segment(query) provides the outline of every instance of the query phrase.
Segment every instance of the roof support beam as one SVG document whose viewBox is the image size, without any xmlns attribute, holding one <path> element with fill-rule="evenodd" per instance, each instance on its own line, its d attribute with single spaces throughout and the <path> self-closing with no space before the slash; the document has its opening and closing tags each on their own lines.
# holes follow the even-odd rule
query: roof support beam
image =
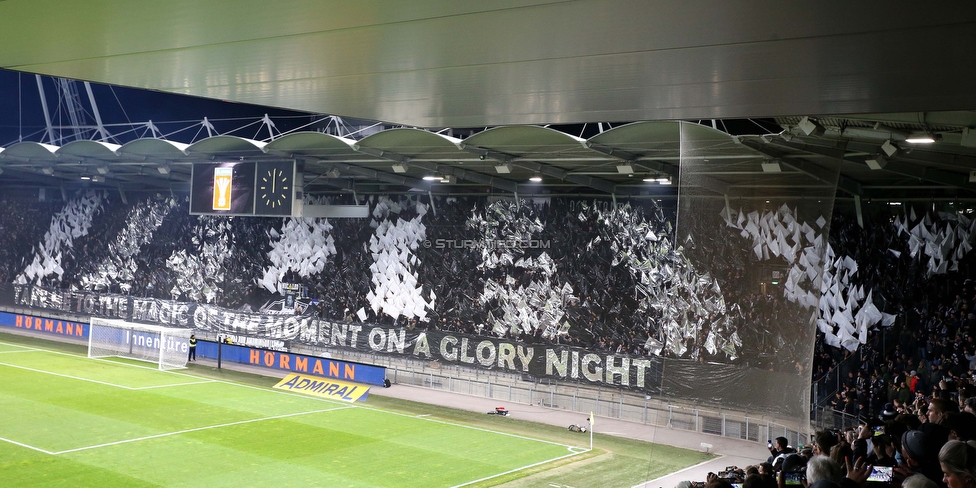
<svg viewBox="0 0 976 488">
<path fill-rule="evenodd" d="M 424 188 L 428 186 L 423 180 L 382 172 L 349 164 L 336 163 L 335 167 L 341 170 L 393 184 L 405 186 L 413 188 Z"/>
<path fill-rule="evenodd" d="M 462 150 L 478 155 L 485 159 L 492 159 L 500 161 L 561 180 L 567 181 L 599 190 L 609 194 L 621 193 L 615 184 L 609 181 L 589 176 L 572 174 L 565 170 L 533 161 L 516 161 L 517 158 L 511 155 L 476 146 L 463 145 Z"/>
<path fill-rule="evenodd" d="M 881 170 L 948 186 L 972 191 L 976 191 L 976 184 L 968 183 L 968 173 L 959 173 L 932 168 L 927 168 L 914 165 L 909 161 L 916 161 L 929 164 L 964 164 L 971 161 L 976 166 L 976 158 L 961 156 L 944 155 L 916 150 L 907 155 L 899 153 L 888 159 L 888 164 Z M 814 145 L 792 142 L 776 141 L 775 144 L 815 154 L 834 156 L 833 151 L 829 148 Z M 845 149 L 871 154 L 881 152 L 880 146 L 869 144 L 850 142 Z M 864 164 L 863 160 L 855 160 L 844 158 L 845 161 L 855 164 Z"/>
<path fill-rule="evenodd" d="M 832 185 L 836 184 L 838 188 L 851 195 L 862 195 L 863 191 L 861 184 L 855 180 L 842 176 L 836 171 L 830 170 L 819 165 L 790 156 L 787 152 L 753 139 L 743 139 L 742 144 L 770 157 L 780 159 L 784 165 L 808 175 L 817 180 Z M 825 148 L 815 153 L 833 158 L 839 162 L 844 160 L 845 147 Z M 778 140 L 775 144 L 792 145 Z M 810 152 L 805 149 L 799 149 Z"/>
<path fill-rule="evenodd" d="M 411 165 L 431 171 L 443 174 L 454 176 L 459 179 L 475 183 L 487 185 L 497 189 L 515 193 L 518 191 L 518 184 L 512 181 L 491 176 L 482 173 L 429 162 L 424 162 L 413 160 Z"/>
</svg>

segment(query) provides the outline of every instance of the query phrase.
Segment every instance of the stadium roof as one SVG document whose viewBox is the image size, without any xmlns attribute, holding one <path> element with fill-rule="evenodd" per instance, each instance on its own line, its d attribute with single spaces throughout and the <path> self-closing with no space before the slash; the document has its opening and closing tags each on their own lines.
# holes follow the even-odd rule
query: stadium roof
<svg viewBox="0 0 976 488">
<path fill-rule="evenodd" d="M 785 6 L 780 2 L 597 1 L 511 0 L 499 2 L 424 1 L 324 2 L 215 2 L 97 0 L 79 3 L 8 0 L 0 3 L 0 68 L 303 111 L 385 121 L 384 130 L 370 135 L 291 133 L 256 141 L 222 135 L 190 141 L 134 140 L 119 144 L 83 140 L 56 146 L 34 142 L 11 144 L 0 153 L 1 185 L 72 185 L 80 176 L 100 174 L 107 185 L 157 189 L 185 186 L 188 162 L 219 159 L 298 158 L 304 166 L 307 191 L 427 188 L 452 193 L 534 191 L 526 179 L 539 173 L 547 193 L 653 193 L 642 177 L 674 174 L 680 147 L 674 122 L 624 123 L 639 120 L 722 120 L 764 117 L 774 121 L 749 134 L 716 134 L 706 171 L 716 193 L 761 183 L 774 193 L 801 194 L 810 186 L 828 185 L 822 169 L 840 165 L 840 196 L 967 200 L 975 195 L 968 174 L 976 165 L 972 128 L 976 128 L 975 63 L 967 62 L 976 39 L 976 4 L 961 1 L 927 10 L 915 2 L 858 3 L 830 1 Z M 942 140 L 926 146 L 905 142 L 913 132 L 931 132 Z M 571 124 L 609 123 L 582 139 Z M 453 183 L 420 183 L 422 175 L 454 176 Z M 762 162 L 783 162 L 779 173 L 762 174 Z M 881 147 L 887 141 L 899 149 L 890 155 Z"/>
</svg>

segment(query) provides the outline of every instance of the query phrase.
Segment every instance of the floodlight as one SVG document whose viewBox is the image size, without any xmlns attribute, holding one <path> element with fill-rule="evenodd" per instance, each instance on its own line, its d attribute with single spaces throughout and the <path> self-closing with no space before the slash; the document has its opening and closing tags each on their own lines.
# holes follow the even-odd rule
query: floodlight
<svg viewBox="0 0 976 488">
<path fill-rule="evenodd" d="M 537 175 L 529 178 L 529 181 L 534 182 L 540 182 L 542 181 L 542 177 Z"/>
<path fill-rule="evenodd" d="M 408 169 L 408 165 L 405 163 L 398 163 L 400 164 L 396 164 L 392 165 L 392 170 L 396 173 L 406 173 Z"/>
<path fill-rule="evenodd" d="M 773 161 L 765 162 L 761 163 L 762 171 L 765 173 L 778 173 L 782 171 L 781 167 L 779 162 Z"/>
<path fill-rule="evenodd" d="M 873 170 L 879 170 L 883 169 L 886 165 L 888 161 L 884 157 L 880 155 L 876 155 L 866 159 L 865 162 L 868 167 Z"/>
<path fill-rule="evenodd" d="M 99 174 L 104 175 L 109 173 L 109 169 L 108 166 L 103 165 L 99 165 L 96 169 Z"/>
<path fill-rule="evenodd" d="M 632 165 L 627 164 L 624 164 L 616 166 L 618 173 L 623 174 L 633 174 L 634 172 Z"/>
<path fill-rule="evenodd" d="M 496 172 L 500 174 L 507 174 L 511 173 L 511 169 L 512 169 L 510 164 L 500 164 L 502 165 L 497 165 L 494 167 Z"/>
<path fill-rule="evenodd" d="M 898 147 L 893 144 L 890 140 L 886 140 L 882 145 L 881 148 L 889 157 L 893 156 L 898 150 Z"/>
<path fill-rule="evenodd" d="M 50 166 L 45 166 L 47 167 L 42 168 L 41 172 L 47 175 L 53 175 L 54 173 L 54 168 Z"/>
<path fill-rule="evenodd" d="M 941 139 L 942 138 L 937 136 L 939 135 L 926 132 L 918 132 L 910 134 L 906 139 L 906 142 L 914 144 L 928 144 L 936 142 L 937 139 Z"/>
<path fill-rule="evenodd" d="M 806 135 L 811 136 L 819 136 L 824 134 L 825 130 L 823 127 L 814 121 L 810 120 L 806 115 L 799 121 L 798 126 Z"/>
<path fill-rule="evenodd" d="M 156 168 L 159 173 L 163 175 L 166 175 L 170 173 L 171 169 L 169 165 L 160 165 Z"/>
</svg>

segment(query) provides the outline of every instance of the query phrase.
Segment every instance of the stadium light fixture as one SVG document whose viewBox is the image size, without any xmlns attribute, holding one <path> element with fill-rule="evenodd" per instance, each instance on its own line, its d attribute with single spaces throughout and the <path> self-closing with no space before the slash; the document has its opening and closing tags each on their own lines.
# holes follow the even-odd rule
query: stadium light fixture
<svg viewBox="0 0 976 488">
<path fill-rule="evenodd" d="M 42 173 L 46 175 L 53 175 L 54 173 L 54 168 L 50 166 L 46 166 L 41 169 Z"/>
<path fill-rule="evenodd" d="M 807 136 L 820 136 L 825 133 L 825 129 L 821 125 L 816 122 L 811 120 L 806 115 L 798 122 L 798 126 Z"/>
<path fill-rule="evenodd" d="M 917 132 L 911 134 L 906 138 L 906 142 L 914 144 L 928 144 L 933 143 L 941 139 L 940 135 L 927 132 Z"/>
<path fill-rule="evenodd" d="M 430 175 L 426 176 L 425 175 L 422 179 L 426 181 L 442 181 L 442 177 L 438 176 Z"/>
<path fill-rule="evenodd" d="M 499 174 L 507 174 L 511 173 L 512 168 L 510 164 L 500 164 L 502 165 L 497 165 L 494 167 L 495 171 Z"/>
<path fill-rule="evenodd" d="M 616 168 L 619 174 L 632 174 L 634 173 L 633 166 L 628 164 L 624 164 L 616 166 Z"/>
<path fill-rule="evenodd" d="M 887 140 L 882 144 L 881 148 L 885 153 L 889 157 L 893 156 L 898 150 L 898 147 L 893 144 L 891 140 Z"/>
<path fill-rule="evenodd" d="M 406 163 L 400 163 L 392 165 L 392 170 L 396 173 L 405 173 L 408 171 L 409 167 Z"/>
<path fill-rule="evenodd" d="M 529 181 L 537 183 L 542 181 L 542 177 L 538 175 L 536 175 L 529 178 Z"/>
<path fill-rule="evenodd" d="M 99 174 L 104 175 L 108 174 L 109 170 L 108 166 L 104 165 L 99 165 L 96 169 Z"/>
<path fill-rule="evenodd" d="M 161 165 L 160 165 L 156 168 L 159 173 L 163 175 L 167 175 L 170 173 L 171 169 L 169 165 L 165 164 Z"/>
<path fill-rule="evenodd" d="M 778 161 L 769 161 L 761 163 L 762 171 L 765 173 L 778 173 L 782 171 L 781 167 Z"/>
<path fill-rule="evenodd" d="M 872 157 L 866 159 L 865 162 L 868 167 L 873 170 L 880 170 L 884 168 L 888 162 L 885 157 L 879 154 Z"/>
</svg>

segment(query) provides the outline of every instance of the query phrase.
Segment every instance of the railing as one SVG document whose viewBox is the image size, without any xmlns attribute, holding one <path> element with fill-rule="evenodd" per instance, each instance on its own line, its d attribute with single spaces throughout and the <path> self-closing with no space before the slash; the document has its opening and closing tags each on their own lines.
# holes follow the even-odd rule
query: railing
<svg viewBox="0 0 976 488">
<path fill-rule="evenodd" d="M 809 440 L 810 425 L 768 416 L 699 405 L 673 399 L 659 398 L 633 392 L 629 390 L 572 383 L 540 380 L 509 374 L 426 362 L 338 349 L 325 351 L 308 351 L 319 354 L 325 353 L 335 358 L 381 365 L 388 367 L 387 377 L 395 384 L 409 385 L 494 399 L 501 401 L 577 412 L 585 416 L 592 412 L 599 416 L 651 425 L 764 443 L 777 437 L 786 437 L 791 445 L 806 444 Z"/>
</svg>

